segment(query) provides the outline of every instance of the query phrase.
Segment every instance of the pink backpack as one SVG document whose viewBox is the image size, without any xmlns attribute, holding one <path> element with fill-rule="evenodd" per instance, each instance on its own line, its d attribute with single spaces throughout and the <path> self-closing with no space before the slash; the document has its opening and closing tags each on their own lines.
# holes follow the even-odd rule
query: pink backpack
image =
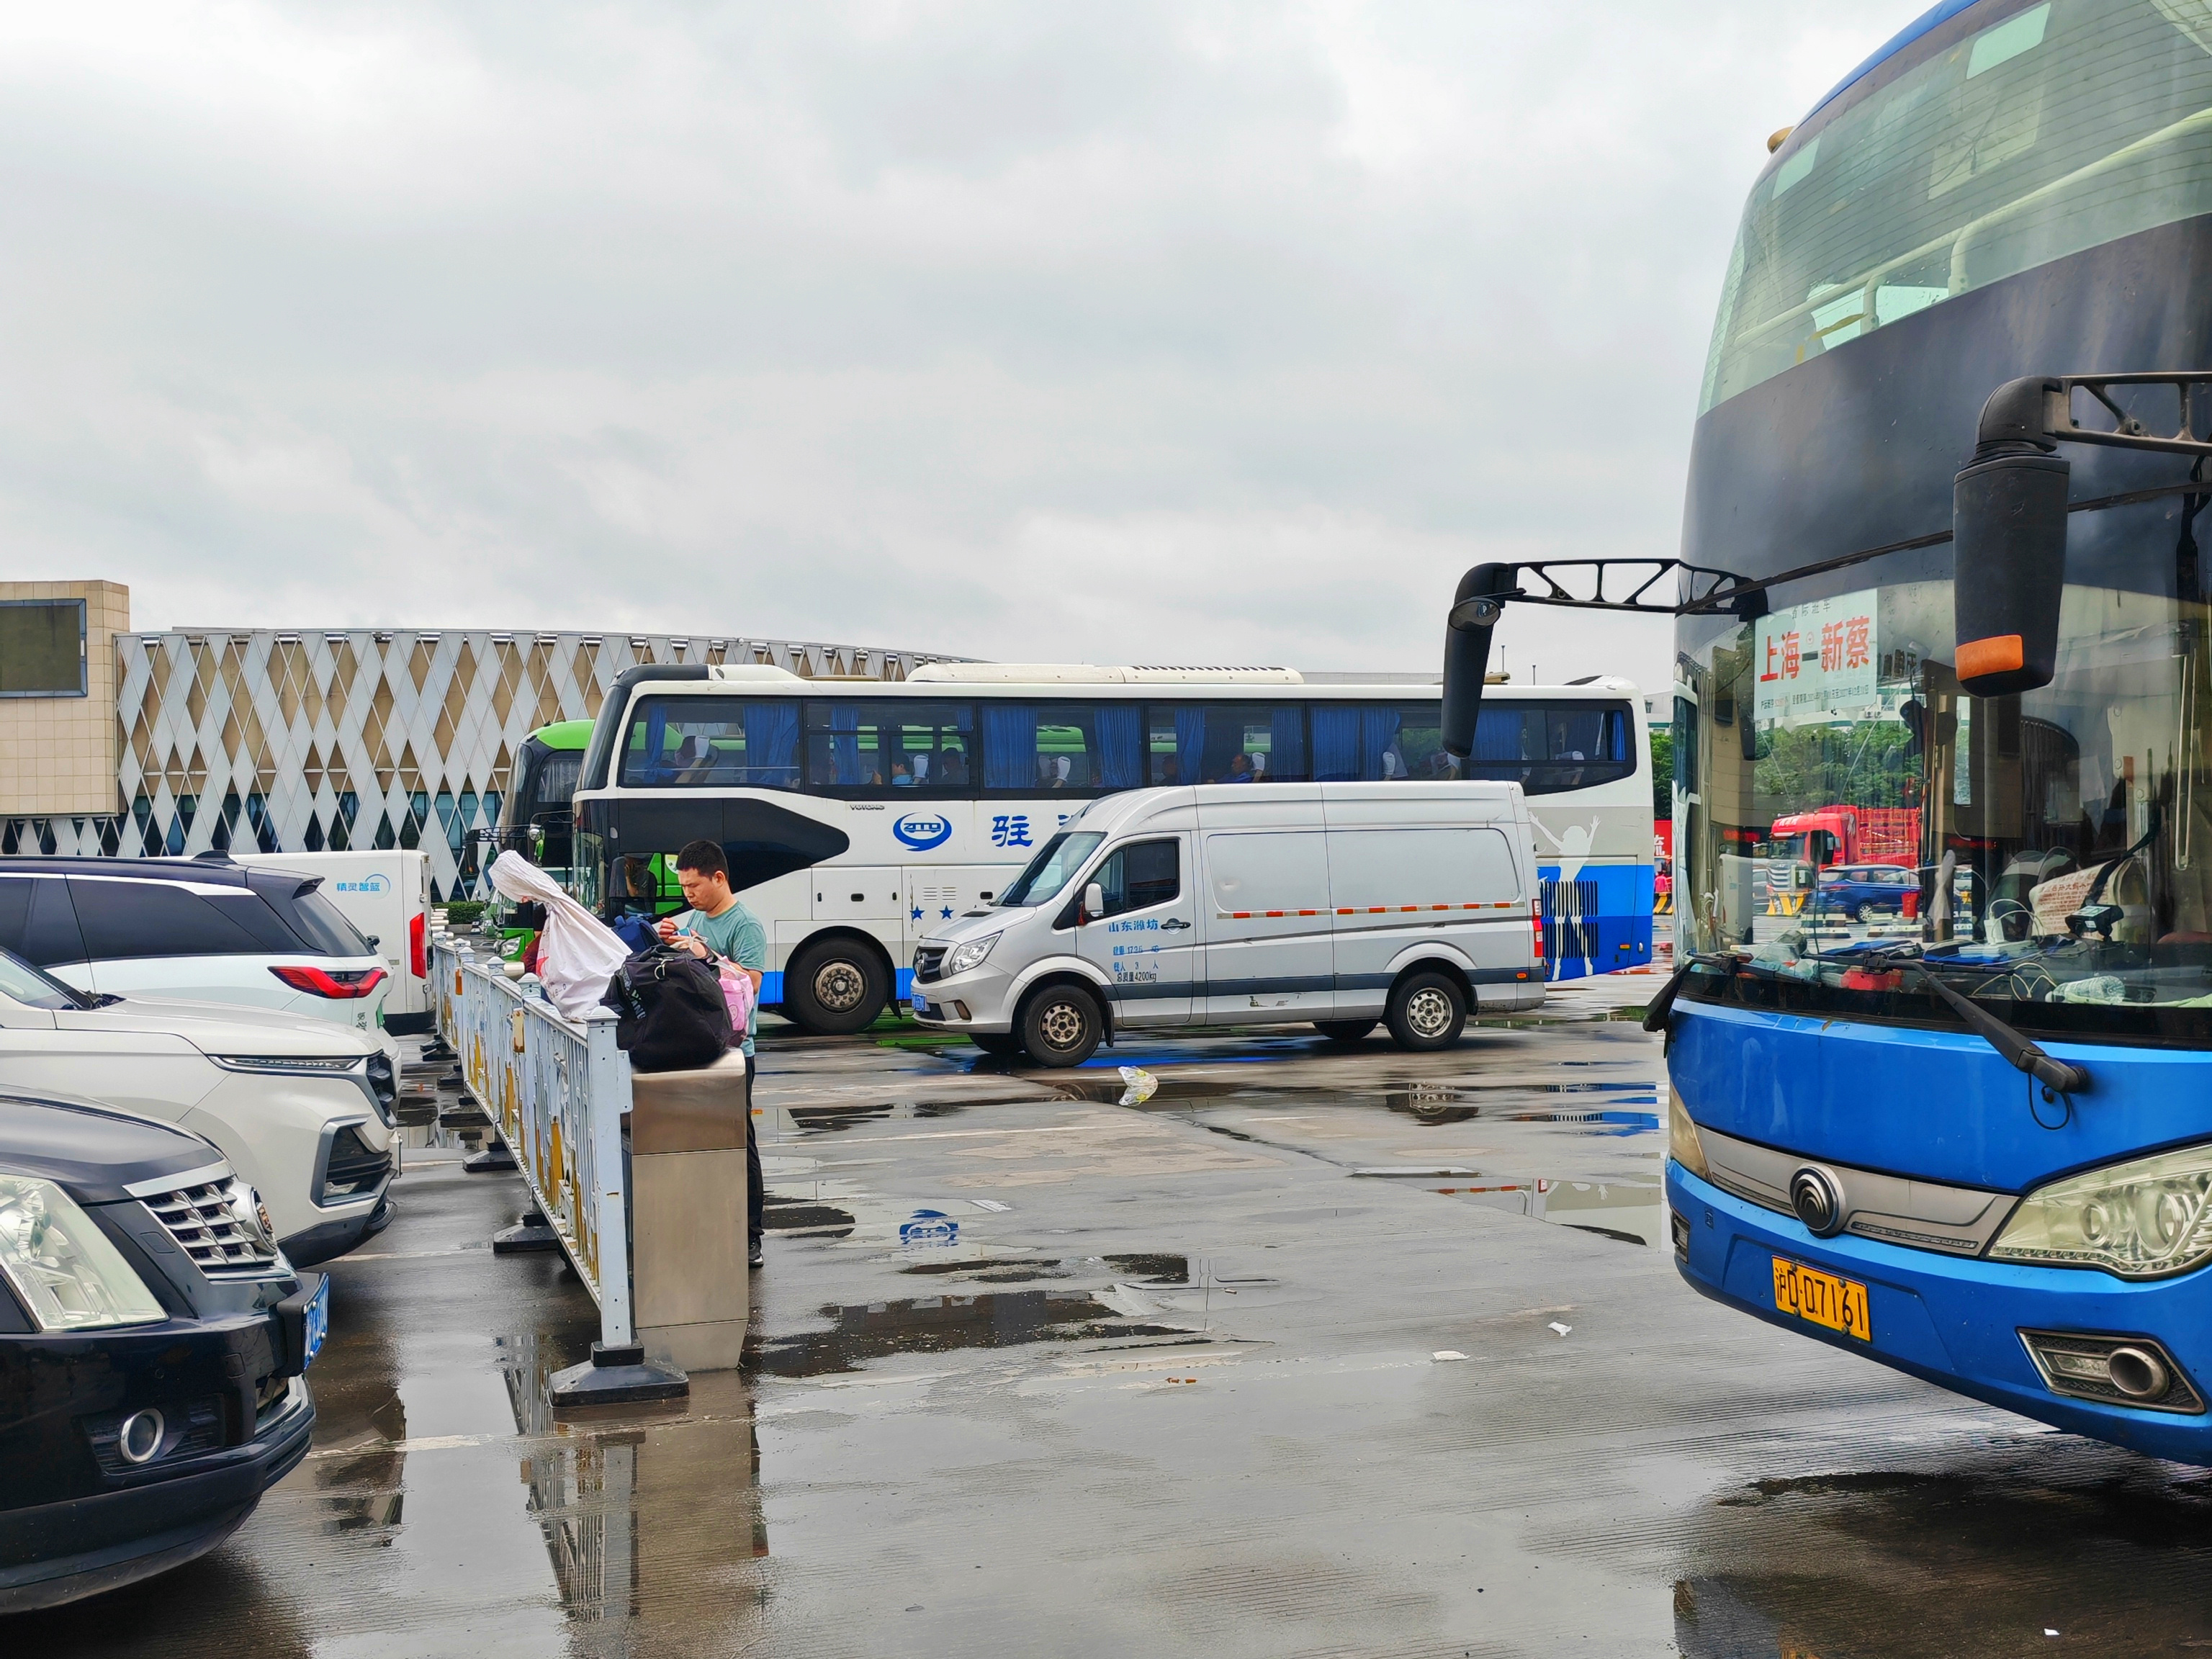
<svg viewBox="0 0 2212 1659">
<path fill-rule="evenodd" d="M 719 965 L 719 978 L 735 1036 L 741 1042 L 748 1032 L 755 1004 L 755 989 L 750 973 L 725 959 Z"/>
</svg>

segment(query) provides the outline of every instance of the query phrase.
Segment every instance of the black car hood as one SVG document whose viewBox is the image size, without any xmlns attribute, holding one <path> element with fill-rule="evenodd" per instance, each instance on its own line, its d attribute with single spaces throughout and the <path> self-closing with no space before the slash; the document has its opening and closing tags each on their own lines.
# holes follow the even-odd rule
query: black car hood
<svg viewBox="0 0 2212 1659">
<path fill-rule="evenodd" d="M 223 1155 L 210 1143 L 175 1127 L 88 1103 L 0 1093 L 0 1170 L 53 1180 L 80 1203 L 111 1203 L 127 1198 L 130 1185 L 205 1169 L 223 1162 Z"/>
</svg>

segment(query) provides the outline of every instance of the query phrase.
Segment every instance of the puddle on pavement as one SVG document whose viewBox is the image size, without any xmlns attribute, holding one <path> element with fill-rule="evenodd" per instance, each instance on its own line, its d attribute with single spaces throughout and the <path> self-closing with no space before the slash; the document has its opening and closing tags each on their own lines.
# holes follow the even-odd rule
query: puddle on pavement
<svg viewBox="0 0 2212 1659">
<path fill-rule="evenodd" d="M 848 1210 L 817 1200 L 790 1197 L 770 1191 L 764 1194 L 762 1221 L 764 1231 L 782 1233 L 817 1231 L 841 1237 L 852 1231 L 856 1225 L 855 1216 Z"/>
<path fill-rule="evenodd" d="M 889 1102 L 820 1106 L 793 1105 L 783 1109 L 793 1122 L 798 1138 L 835 1133 L 862 1124 L 907 1120 L 930 1121 L 956 1116 L 969 1107 L 998 1103 L 980 1099 L 951 1103 Z"/>
<path fill-rule="evenodd" d="M 2212 1606 L 2202 1591 L 2212 1571 L 2212 1476 L 2056 1435 L 2032 1435 L 2022 1454 L 1990 1455 L 1976 1468 L 1947 1473 L 1859 1472 L 1757 1482 L 1717 1497 L 1698 1516 L 1686 1573 L 1673 1586 L 1674 1636 L 1681 1654 L 1714 1659 L 1757 1653 L 1831 1656 L 1922 1653 L 1978 1659 L 2063 1648 L 2116 1655 L 2212 1650 Z"/>
<path fill-rule="evenodd" d="M 1194 1334 L 1182 1328 L 1132 1319 L 1102 1302 L 1090 1291 L 1038 1290 L 911 1297 L 860 1304 L 824 1306 L 820 1315 L 834 1322 L 831 1329 L 774 1339 L 761 1345 L 757 1369 L 769 1375 L 793 1379 L 858 1370 L 866 1361 L 896 1355 L 1142 1336 Z"/>
</svg>

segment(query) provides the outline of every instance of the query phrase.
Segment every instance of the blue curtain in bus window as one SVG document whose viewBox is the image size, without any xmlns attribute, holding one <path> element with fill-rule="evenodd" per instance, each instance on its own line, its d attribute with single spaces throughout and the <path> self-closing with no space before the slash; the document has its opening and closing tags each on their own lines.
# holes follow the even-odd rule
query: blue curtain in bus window
<svg viewBox="0 0 2212 1659">
<path fill-rule="evenodd" d="M 1371 708 L 1360 710 L 1361 735 L 1360 748 L 1361 771 L 1358 775 L 1370 781 L 1404 779 L 1409 773 L 1398 743 L 1402 719 L 1398 710 Z"/>
<path fill-rule="evenodd" d="M 1304 753 L 1304 712 L 1298 705 L 1281 705 L 1272 709 L 1270 720 L 1270 750 L 1264 776 L 1275 781 L 1304 781 L 1308 775 Z"/>
<path fill-rule="evenodd" d="M 1034 705 L 985 704 L 982 708 L 984 761 L 985 788 L 1033 790 L 1037 787 L 1036 769 L 1037 709 Z"/>
<path fill-rule="evenodd" d="M 1109 791 L 1142 787 L 1142 720 L 1140 706 L 1133 702 L 1102 704 L 1096 711 L 1095 727 L 1099 750 L 1100 782 Z"/>
<path fill-rule="evenodd" d="M 793 787 L 798 784 L 797 749 L 799 732 L 799 710 L 797 702 L 775 701 L 745 704 L 743 720 L 746 755 L 746 781 L 757 787 Z"/>
<path fill-rule="evenodd" d="M 1606 734 L 1601 748 L 1604 757 L 1617 762 L 1625 762 L 1630 759 L 1627 720 L 1617 711 L 1608 711 L 1605 715 Z"/>
<path fill-rule="evenodd" d="M 1194 784 L 1205 781 L 1204 762 L 1206 735 L 1206 710 L 1201 707 L 1177 707 L 1174 714 L 1179 782 L 1185 784 Z"/>
<path fill-rule="evenodd" d="M 1318 781 L 1357 781 L 1360 776 L 1360 711 L 1351 708 L 1317 704 L 1310 711 L 1313 776 Z"/>
<path fill-rule="evenodd" d="M 1526 754 L 1524 725 L 1522 711 L 1510 707 L 1483 707 L 1479 713 L 1474 761 L 1489 765 L 1516 763 L 1533 757 Z"/>
<path fill-rule="evenodd" d="M 868 783 L 871 775 L 862 764 L 857 736 L 860 726 L 860 709 L 854 704 L 841 702 L 831 704 L 830 711 L 830 744 L 836 782 L 846 787 Z"/>
</svg>

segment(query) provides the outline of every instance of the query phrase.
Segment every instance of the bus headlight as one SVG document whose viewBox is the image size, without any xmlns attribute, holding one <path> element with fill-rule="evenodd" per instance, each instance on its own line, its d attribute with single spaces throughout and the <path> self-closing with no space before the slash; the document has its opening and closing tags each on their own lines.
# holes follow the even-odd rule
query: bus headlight
<svg viewBox="0 0 2212 1659">
<path fill-rule="evenodd" d="M 0 1273 L 12 1285 L 41 1331 L 76 1331 L 156 1322 L 167 1317 L 165 1311 L 127 1261 L 86 1213 L 58 1185 L 40 1178 L 0 1170 Z"/>
<path fill-rule="evenodd" d="M 2053 1182 L 2030 1193 L 2011 1216 L 1989 1252 L 1992 1259 L 2100 1268 L 2126 1279 L 2159 1278 L 2192 1270 L 2212 1260 L 2212 1144 L 2130 1161 Z"/>
<path fill-rule="evenodd" d="M 1709 1178 L 1709 1171 L 1696 1126 L 1689 1115 L 1679 1093 L 1670 1085 L 1668 1090 L 1668 1109 L 1669 1156 L 1687 1171 L 1701 1178 Z"/>
<path fill-rule="evenodd" d="M 949 952 L 945 962 L 944 975 L 948 977 L 965 972 L 981 964 L 987 957 L 1000 935 L 994 933 L 980 939 L 965 942 L 954 947 Z"/>
</svg>

